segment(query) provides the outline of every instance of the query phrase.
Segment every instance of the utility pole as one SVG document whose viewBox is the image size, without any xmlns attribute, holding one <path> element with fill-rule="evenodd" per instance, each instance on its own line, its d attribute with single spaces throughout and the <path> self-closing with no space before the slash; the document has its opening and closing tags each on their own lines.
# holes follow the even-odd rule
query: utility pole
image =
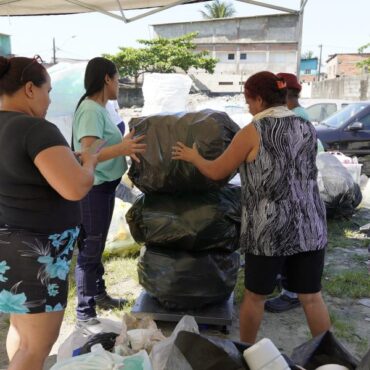
<svg viewBox="0 0 370 370">
<path fill-rule="evenodd" d="M 317 46 L 320 48 L 320 53 L 318 65 L 318 81 L 320 81 L 321 73 L 321 69 L 322 53 L 322 49 L 323 45 L 321 44 Z"/>
<path fill-rule="evenodd" d="M 55 41 L 55 37 L 53 37 L 53 64 L 56 64 L 56 48 Z"/>
<path fill-rule="evenodd" d="M 298 32 L 297 59 L 297 70 L 296 74 L 299 81 L 300 75 L 301 55 L 302 41 L 303 21 L 304 13 L 304 9 L 306 4 L 308 0 L 301 0 L 300 3 L 300 8 L 298 18 Z"/>
</svg>

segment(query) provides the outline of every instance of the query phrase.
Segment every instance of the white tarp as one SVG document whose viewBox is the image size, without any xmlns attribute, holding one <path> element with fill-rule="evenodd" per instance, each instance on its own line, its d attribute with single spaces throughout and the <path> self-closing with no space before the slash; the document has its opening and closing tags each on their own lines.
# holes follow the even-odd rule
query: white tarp
<svg viewBox="0 0 370 370">
<path fill-rule="evenodd" d="M 179 5 L 209 1 L 211 0 L 0 0 L 0 16 L 18 16 L 71 14 L 89 12 L 99 12 L 108 16 L 124 21 L 125 23 L 133 21 L 155 13 L 159 11 Z M 238 0 L 241 2 L 248 3 L 281 11 L 296 14 L 303 11 L 304 7 L 308 0 L 303 0 L 300 11 L 286 8 L 281 6 L 253 0 Z M 141 9 L 148 9 L 141 14 L 128 18 L 126 17 L 124 12 L 128 10 L 139 10 Z M 119 14 L 111 12 L 121 12 Z"/>
<path fill-rule="evenodd" d="M 171 0 L 31 0 L 0 0 L 0 16 L 46 15 L 67 14 L 79 13 L 93 11 L 98 11 L 105 12 L 125 10 L 143 9 L 167 6 L 174 5 L 178 5 L 184 3 L 200 2 L 201 1 L 185 0 L 181 1 Z"/>
<path fill-rule="evenodd" d="M 77 104 L 82 95 L 85 93 L 84 84 L 84 75 L 87 63 L 88 62 L 70 63 L 61 62 L 51 67 L 48 70 L 51 80 L 52 89 L 50 93 L 51 104 L 50 104 L 46 118 L 51 122 L 58 126 L 58 127 L 69 143 L 70 143 L 72 135 L 72 125 L 73 115 Z"/>
</svg>

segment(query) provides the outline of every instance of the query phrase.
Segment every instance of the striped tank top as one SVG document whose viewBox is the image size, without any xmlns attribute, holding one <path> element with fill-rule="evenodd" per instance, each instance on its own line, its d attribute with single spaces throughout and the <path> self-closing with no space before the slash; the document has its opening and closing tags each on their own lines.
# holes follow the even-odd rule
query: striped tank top
<svg viewBox="0 0 370 370">
<path fill-rule="evenodd" d="M 260 136 L 260 147 L 256 159 L 249 163 L 244 162 L 240 167 L 240 171 L 242 186 L 242 213 L 241 246 L 247 253 L 264 256 L 286 256 L 308 251 L 320 250 L 327 245 L 327 233 L 325 207 L 323 202 L 320 198 L 317 180 L 316 155 L 317 149 L 317 142 L 315 129 L 311 123 L 297 116 L 290 115 L 282 117 L 265 116 L 254 121 L 255 127 Z"/>
</svg>

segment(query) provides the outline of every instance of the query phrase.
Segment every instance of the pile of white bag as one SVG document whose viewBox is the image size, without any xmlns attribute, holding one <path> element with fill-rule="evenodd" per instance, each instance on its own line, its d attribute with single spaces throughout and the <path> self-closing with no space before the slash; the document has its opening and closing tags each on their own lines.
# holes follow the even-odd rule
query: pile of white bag
<svg viewBox="0 0 370 370">
<path fill-rule="evenodd" d="M 147 316 L 141 319 L 125 314 L 121 322 L 100 318 L 101 326 L 101 333 L 107 333 L 111 332 L 119 334 L 116 339 L 115 345 L 112 352 L 105 350 L 101 344 L 96 344 L 91 347 L 91 352 L 73 357 L 78 351 L 84 345 L 95 335 L 84 328 L 76 328 L 59 348 L 57 362 L 50 370 L 118 370 L 122 369 L 139 370 L 163 370 L 167 369 L 167 361 L 178 333 L 184 331 L 199 333 L 198 326 L 192 316 L 184 316 L 177 325 L 170 337 L 166 338 L 158 328 L 155 322 Z"/>
</svg>

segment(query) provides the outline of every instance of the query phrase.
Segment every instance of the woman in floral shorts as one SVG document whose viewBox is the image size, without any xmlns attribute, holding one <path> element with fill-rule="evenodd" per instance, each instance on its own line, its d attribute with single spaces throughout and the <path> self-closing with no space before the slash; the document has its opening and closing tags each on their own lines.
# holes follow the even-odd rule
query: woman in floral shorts
<svg viewBox="0 0 370 370">
<path fill-rule="evenodd" d="M 84 197 L 93 184 L 93 175 L 97 158 L 87 152 L 81 153 L 79 163 L 57 127 L 44 119 L 50 102 L 49 95 L 51 88 L 49 75 L 37 58 L 14 57 L 9 59 L 0 56 L 0 96 L 2 104 L 0 112 L 0 220 L 0 312 L 10 314 L 10 325 L 7 340 L 7 351 L 10 363 L 9 369 L 23 369 L 42 370 L 45 359 L 58 336 L 67 300 L 68 274 L 75 241 L 78 235 L 81 218 L 78 200 Z"/>
</svg>

